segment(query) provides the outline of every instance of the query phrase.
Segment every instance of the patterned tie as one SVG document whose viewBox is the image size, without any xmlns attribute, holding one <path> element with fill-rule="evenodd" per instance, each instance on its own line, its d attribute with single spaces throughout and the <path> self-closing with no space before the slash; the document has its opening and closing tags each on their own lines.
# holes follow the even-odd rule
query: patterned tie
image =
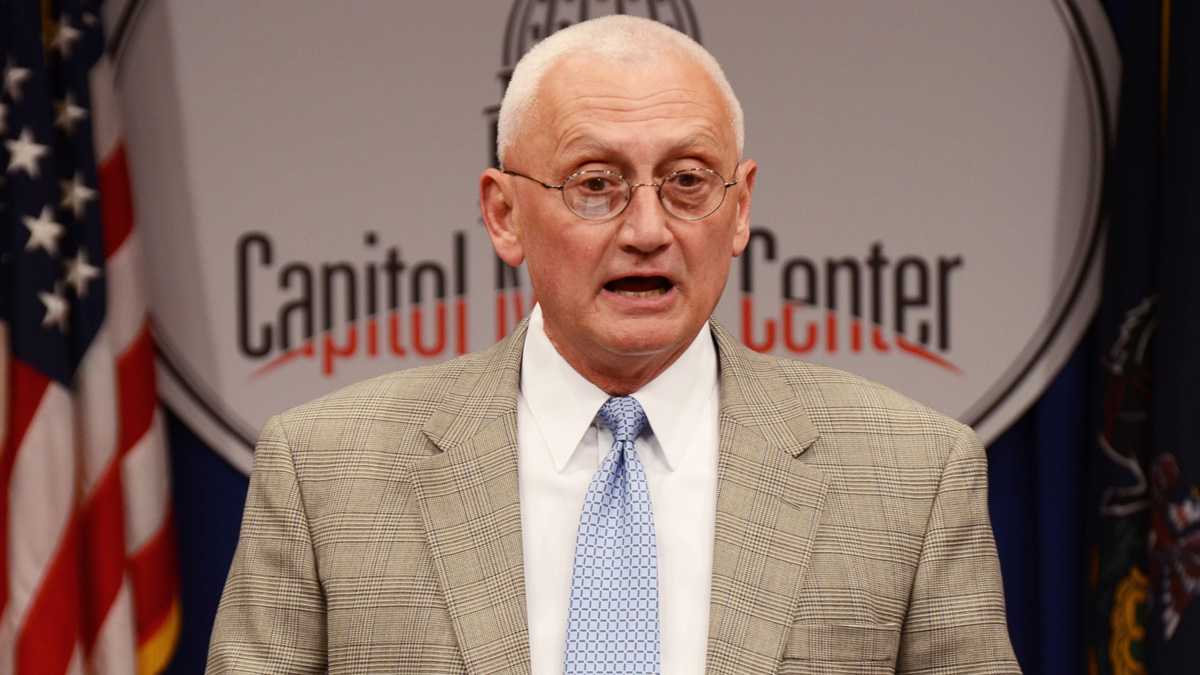
<svg viewBox="0 0 1200 675">
<path fill-rule="evenodd" d="M 597 417 L 613 433 L 613 445 L 590 483 L 581 514 L 573 567 L 565 659 L 566 675 L 609 673 L 644 675 L 660 673 L 660 645 L 658 606 L 656 538 L 645 470 L 635 450 L 635 441 L 647 425 L 647 418 L 639 403 L 630 396 L 610 398 L 601 408 Z"/>
</svg>

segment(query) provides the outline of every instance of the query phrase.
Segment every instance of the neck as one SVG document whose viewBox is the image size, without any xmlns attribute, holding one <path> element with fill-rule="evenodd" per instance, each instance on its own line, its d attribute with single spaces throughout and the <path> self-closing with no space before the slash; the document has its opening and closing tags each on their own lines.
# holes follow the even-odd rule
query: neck
<svg viewBox="0 0 1200 675">
<path fill-rule="evenodd" d="M 686 342 L 671 352 L 633 355 L 606 354 L 606 359 L 584 358 L 581 352 L 557 340 L 550 330 L 546 330 L 546 335 L 554 348 L 572 368 L 590 382 L 611 396 L 621 396 L 633 394 L 670 367 L 690 347 L 691 341 Z"/>
</svg>

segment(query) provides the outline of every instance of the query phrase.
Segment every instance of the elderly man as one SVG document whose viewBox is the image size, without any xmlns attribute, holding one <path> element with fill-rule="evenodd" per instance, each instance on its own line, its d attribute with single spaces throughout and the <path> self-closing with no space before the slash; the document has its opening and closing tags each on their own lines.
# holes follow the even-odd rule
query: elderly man
<svg viewBox="0 0 1200 675">
<path fill-rule="evenodd" d="M 260 439 L 237 555 L 221 603 L 209 661 L 209 672 L 514 673 L 1019 673 L 1008 641 L 998 566 L 987 514 L 984 452 L 969 429 L 876 384 L 830 369 L 753 354 L 710 319 L 735 256 L 746 246 L 756 163 L 742 157 L 742 111 L 718 64 L 698 44 L 659 23 L 611 16 L 559 31 L 529 52 L 515 70 L 499 115 L 498 153 L 504 168 L 484 171 L 480 183 L 482 215 L 496 251 L 510 265 L 525 263 L 540 304 L 512 336 L 483 353 L 362 383 L 272 419 Z"/>
</svg>

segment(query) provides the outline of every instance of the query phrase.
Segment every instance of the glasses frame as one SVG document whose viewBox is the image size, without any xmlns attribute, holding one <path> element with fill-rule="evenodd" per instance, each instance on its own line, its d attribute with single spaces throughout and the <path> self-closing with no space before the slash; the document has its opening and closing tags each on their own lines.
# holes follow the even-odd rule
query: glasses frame
<svg viewBox="0 0 1200 675">
<path fill-rule="evenodd" d="M 740 178 L 729 182 L 717 171 L 704 167 L 689 167 L 671 172 L 657 182 L 643 183 L 631 183 L 622 173 L 606 169 L 587 169 L 574 172 L 566 177 L 558 184 L 552 184 L 522 173 L 504 168 L 500 169 L 502 173 L 531 180 L 545 188 L 559 191 L 565 207 L 573 214 L 582 219 L 594 222 L 603 222 L 620 216 L 628 207 L 632 201 L 635 190 L 642 187 L 654 187 L 658 200 L 664 211 L 673 217 L 690 222 L 698 221 L 708 217 L 720 209 L 726 199 L 729 188 L 740 183 Z M 723 186 L 721 198 L 709 212 L 695 217 L 686 217 L 678 215 L 663 201 L 662 186 L 677 175 L 696 171 L 707 172 L 718 178 Z M 626 186 L 628 195 L 622 207 L 613 213 L 597 218 L 590 218 L 575 211 L 566 200 L 565 186 L 573 180 L 585 174 L 604 175 L 617 178 Z M 734 175 L 736 177 L 740 162 L 735 164 Z"/>
</svg>

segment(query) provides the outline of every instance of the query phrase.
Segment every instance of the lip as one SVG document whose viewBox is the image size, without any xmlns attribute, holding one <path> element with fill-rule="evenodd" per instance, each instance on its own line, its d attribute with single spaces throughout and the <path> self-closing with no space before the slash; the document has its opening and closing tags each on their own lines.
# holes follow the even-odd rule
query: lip
<svg viewBox="0 0 1200 675">
<path fill-rule="evenodd" d="M 614 274 L 605 278 L 601 283 L 601 287 L 618 280 L 628 278 L 649 278 L 660 277 L 665 279 L 673 286 L 677 283 L 673 274 L 666 271 L 647 269 L 640 269 L 636 271 L 620 274 Z"/>
<path fill-rule="evenodd" d="M 640 272 L 636 274 L 617 275 L 607 279 L 601 284 L 600 291 L 601 297 L 620 311 L 631 313 L 654 313 L 667 310 L 677 301 L 679 294 L 678 284 L 669 274 L 656 272 Z M 615 280 L 632 276 L 641 277 L 662 277 L 670 281 L 670 288 L 665 292 L 660 294 L 640 297 L 627 295 L 617 292 L 608 290 L 605 286 Z"/>
</svg>

